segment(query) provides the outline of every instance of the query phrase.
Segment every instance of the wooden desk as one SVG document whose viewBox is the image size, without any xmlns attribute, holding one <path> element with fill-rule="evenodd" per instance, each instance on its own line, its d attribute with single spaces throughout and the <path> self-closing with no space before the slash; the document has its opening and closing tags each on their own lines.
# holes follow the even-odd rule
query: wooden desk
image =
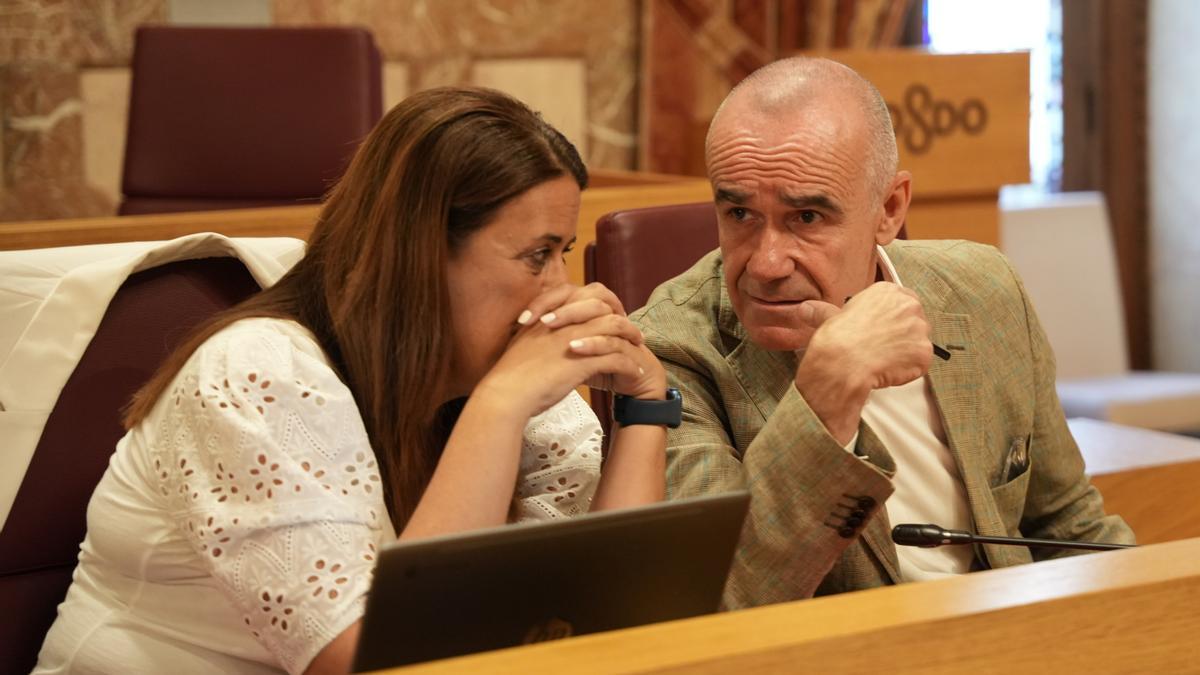
<svg viewBox="0 0 1200 675">
<path fill-rule="evenodd" d="M 164 240 L 199 232 L 216 232 L 233 237 L 273 237 L 282 236 L 307 239 L 319 211 L 318 205 L 216 211 L 5 223 L 0 223 L 0 250 L 11 250 L 119 242 Z M 707 179 L 683 178 L 653 174 L 645 175 L 617 172 L 596 172 L 595 182 L 602 186 L 584 190 L 577 225 L 577 243 L 574 251 L 567 256 L 568 274 L 574 283 L 583 284 L 583 249 L 588 242 L 595 241 L 595 223 L 605 213 L 622 209 L 706 201 L 711 201 L 711 189 Z"/>
<path fill-rule="evenodd" d="M 1200 500 L 1194 493 L 1200 482 L 1200 440 L 1088 419 L 1073 419 L 1068 422 L 1083 452 L 1090 477 L 1105 497 L 1106 508 L 1129 521 L 1143 546 L 1137 549 L 1078 557 L 924 583 L 899 586 L 602 634 L 442 661 L 388 672 L 453 673 L 571 670 L 580 673 L 763 673 L 786 672 L 919 673 L 1200 672 L 1200 538 L 1146 545 L 1200 535 Z"/>
<path fill-rule="evenodd" d="M 909 584 L 624 630 L 440 661 L 386 672 L 443 673 L 727 673 L 826 672 L 849 673 L 923 673 L 1200 672 L 1200 538 L 1121 551 L 1082 556 L 916 584 Z"/>
<path fill-rule="evenodd" d="M 1200 495 L 1196 492 L 1200 482 L 1200 440 L 1184 436 L 1077 417 L 1067 421 L 1085 459 L 1088 474 L 1104 498 L 1106 511 L 1121 515 L 1133 529 L 1140 544 L 1156 543 L 1200 536 Z"/>
</svg>

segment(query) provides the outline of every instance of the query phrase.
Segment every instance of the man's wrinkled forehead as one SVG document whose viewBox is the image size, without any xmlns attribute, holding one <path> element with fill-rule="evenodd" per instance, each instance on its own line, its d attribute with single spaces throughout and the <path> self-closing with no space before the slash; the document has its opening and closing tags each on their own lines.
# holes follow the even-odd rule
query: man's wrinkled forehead
<svg viewBox="0 0 1200 675">
<path fill-rule="evenodd" d="M 739 96 L 737 91 L 724 103 L 712 120 L 705 142 L 705 158 L 708 165 L 735 140 L 753 145 L 774 144 L 781 145 L 798 141 L 811 142 L 814 138 L 830 141 L 847 139 L 861 116 L 851 113 L 855 108 L 847 104 L 841 92 L 825 91 L 818 95 L 786 104 L 763 106 L 760 98 L 752 95 Z"/>
<path fill-rule="evenodd" d="M 843 117 L 808 111 L 782 117 L 773 117 L 757 111 L 741 111 L 734 109 L 714 125 L 706 155 L 706 169 L 714 188 L 729 194 L 755 193 L 786 203 L 817 194 L 835 195 L 841 200 L 853 193 L 864 163 L 865 149 L 861 138 Z"/>
</svg>

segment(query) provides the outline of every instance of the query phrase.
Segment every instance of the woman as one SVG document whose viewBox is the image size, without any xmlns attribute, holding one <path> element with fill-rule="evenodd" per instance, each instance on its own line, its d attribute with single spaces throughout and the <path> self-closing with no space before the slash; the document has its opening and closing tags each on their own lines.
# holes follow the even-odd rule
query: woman
<svg viewBox="0 0 1200 675">
<path fill-rule="evenodd" d="M 497 91 L 447 88 L 417 93 L 389 112 L 367 139 L 325 204 L 303 259 L 274 286 L 210 322 L 176 352 L 130 404 L 124 437 L 89 505 L 88 532 L 71 588 L 43 647 L 36 672 L 233 672 L 345 672 L 350 664 L 376 551 L 391 541 L 656 501 L 663 496 L 665 430 L 657 426 L 632 426 L 616 431 L 602 480 L 599 476 L 599 425 L 573 389 L 585 382 L 604 382 L 620 395 L 662 399 L 666 376 L 613 295 L 601 286 L 568 286 L 563 257 L 572 244 L 586 171 L 572 144 L 523 105 Z"/>
</svg>

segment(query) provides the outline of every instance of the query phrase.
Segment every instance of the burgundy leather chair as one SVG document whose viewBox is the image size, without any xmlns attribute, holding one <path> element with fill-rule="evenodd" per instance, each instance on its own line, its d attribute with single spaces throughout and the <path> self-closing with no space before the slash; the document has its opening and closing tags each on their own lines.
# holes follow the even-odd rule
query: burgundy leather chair
<svg viewBox="0 0 1200 675">
<path fill-rule="evenodd" d="M 633 209 L 613 212 L 603 216 L 597 221 L 595 241 L 586 246 L 584 256 L 586 282 L 598 281 L 614 292 L 629 312 L 643 306 L 656 287 L 690 268 L 695 262 L 718 246 L 716 207 L 712 202 Z M 599 418 L 605 434 L 605 446 L 611 426 L 611 397 L 608 392 L 590 389 L 591 406 Z M 906 228 L 902 226 L 898 238 L 906 238 Z"/>
<path fill-rule="evenodd" d="M 0 673 L 27 673 L 33 668 L 44 637 L 69 586 L 86 529 L 86 507 L 123 431 L 120 422 L 122 407 L 196 324 L 258 291 L 260 287 L 239 260 L 232 258 L 210 258 L 175 262 L 131 275 L 114 296 L 93 338 L 64 387 L 48 419 L 0 536 L 0 592 L 4 609 L 0 614 Z"/>
<path fill-rule="evenodd" d="M 712 202 L 633 209 L 604 214 L 597 222 L 595 242 L 589 243 L 584 250 L 585 282 L 599 281 L 615 293 L 629 313 L 641 307 L 658 285 L 684 272 L 703 256 L 718 246 L 716 207 Z M 592 408 L 599 418 L 605 433 L 605 446 L 612 423 L 610 393 L 592 388 L 590 394 Z"/>
<path fill-rule="evenodd" d="M 220 28 L 143 26 L 136 32 L 120 214 L 137 214 L 269 206 L 319 201 L 383 112 L 380 56 L 369 30 L 343 27 L 299 28 Z"/>
</svg>

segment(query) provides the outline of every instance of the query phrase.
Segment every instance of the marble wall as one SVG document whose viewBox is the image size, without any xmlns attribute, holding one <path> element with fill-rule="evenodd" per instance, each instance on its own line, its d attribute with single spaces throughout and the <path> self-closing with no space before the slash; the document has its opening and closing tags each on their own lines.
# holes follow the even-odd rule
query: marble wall
<svg viewBox="0 0 1200 675">
<path fill-rule="evenodd" d="M 273 0 L 275 25 L 356 24 L 370 27 L 386 61 L 406 64 L 410 90 L 460 83 L 474 83 L 497 87 L 519 96 L 540 110 L 578 145 L 591 166 L 632 169 L 636 139 L 634 134 L 639 3 L 635 0 L 597 0 L 558 2 L 547 0 L 367 0 L 328 2 L 320 0 Z"/>
<path fill-rule="evenodd" d="M 133 27 L 141 23 L 163 21 L 167 17 L 165 0 L 8 0 L 0 3 L 0 122 L 0 220 L 13 220 L 103 215 L 114 211 L 114 198 L 88 180 L 85 158 L 84 87 L 82 74 L 88 70 L 128 65 L 132 49 Z"/>
<path fill-rule="evenodd" d="M 825 51 L 835 49 L 869 50 L 900 45 L 904 38 L 916 0 L 648 0 L 642 4 L 640 82 L 639 168 L 652 172 L 704 176 L 703 145 L 709 122 L 726 93 L 747 75 L 768 62 L 806 50 Z"/>
<path fill-rule="evenodd" d="M 140 24 L 277 26 L 360 25 L 372 30 L 383 57 L 384 104 L 388 107 L 413 91 L 440 85 L 472 83 L 503 89 L 529 103 L 574 141 L 592 168 L 637 169 L 666 173 L 704 173 L 700 151 L 707 121 L 729 88 L 757 66 L 801 48 L 869 48 L 896 43 L 915 0 L 0 0 L 0 221 L 105 215 L 114 213 L 119 200 L 134 31 Z"/>
<path fill-rule="evenodd" d="M 591 167 L 633 169 L 635 160 L 639 0 L 596 0 L 563 2 L 537 0 L 0 0 L 0 159 L 0 221 L 112 215 L 119 199 L 133 34 L 142 23 L 303 26 L 322 25 L 363 25 L 372 31 L 385 61 L 383 77 L 385 105 L 391 106 L 412 91 L 447 84 L 473 83 L 507 90 L 540 111 L 578 145 Z"/>
</svg>

